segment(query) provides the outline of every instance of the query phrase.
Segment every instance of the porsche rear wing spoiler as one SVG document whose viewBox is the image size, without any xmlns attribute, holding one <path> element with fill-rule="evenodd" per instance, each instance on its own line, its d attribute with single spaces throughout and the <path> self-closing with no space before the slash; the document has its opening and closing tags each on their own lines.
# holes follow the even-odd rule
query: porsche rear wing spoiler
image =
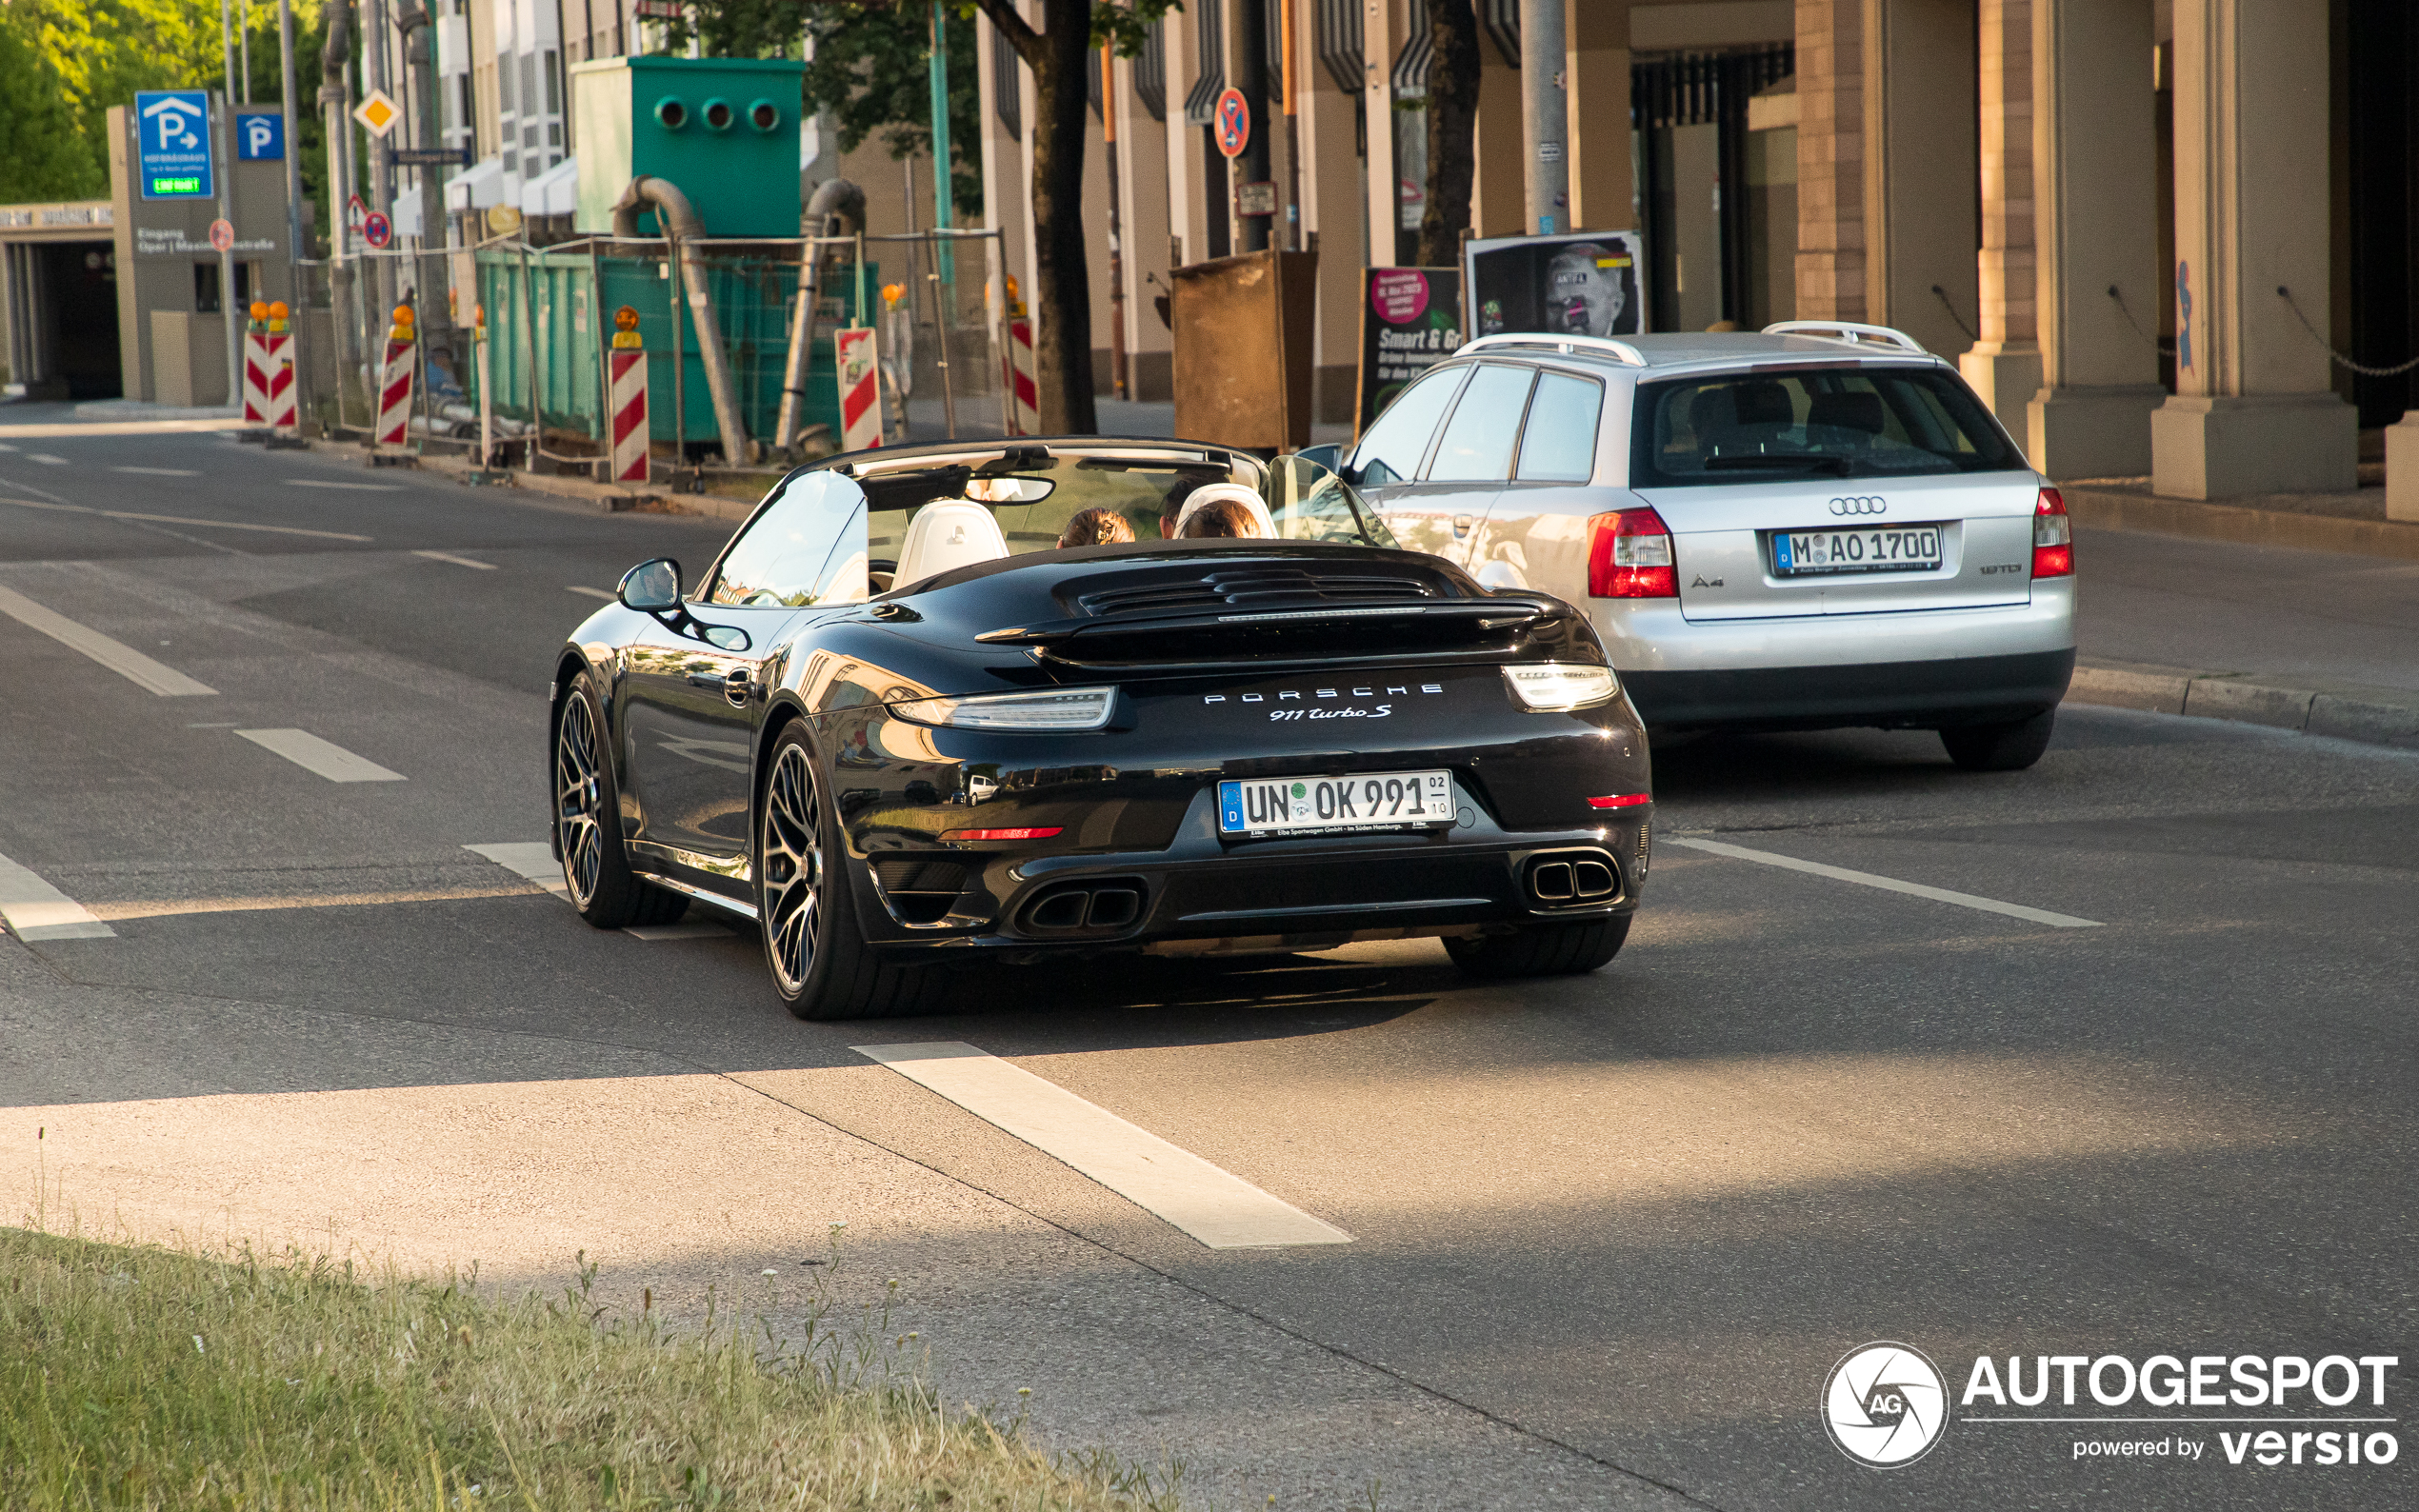
<svg viewBox="0 0 2419 1512">
<path fill-rule="evenodd" d="M 988 645 L 1059 647 L 1143 635 L 1267 628 L 1313 628 L 1324 622 L 1369 628 L 1372 622 L 1434 627 L 1462 623 L 1483 632 L 1529 625 L 1572 613 L 1569 605 L 1546 595 L 1500 594 L 1489 598 L 1393 604 L 1252 607 L 1165 614 L 1060 619 L 982 632 L 974 639 Z"/>
</svg>

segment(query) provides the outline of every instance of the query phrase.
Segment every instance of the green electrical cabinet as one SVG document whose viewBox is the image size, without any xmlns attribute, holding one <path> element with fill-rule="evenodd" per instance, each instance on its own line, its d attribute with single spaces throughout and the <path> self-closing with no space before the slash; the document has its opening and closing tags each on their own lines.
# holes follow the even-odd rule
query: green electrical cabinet
<svg viewBox="0 0 2419 1512">
<path fill-rule="evenodd" d="M 799 164 L 803 62 L 776 59 L 704 59 L 639 56 L 604 59 L 574 66 L 571 72 L 578 165 L 577 230 L 598 235 L 611 231 L 611 208 L 637 174 L 662 177 L 680 189 L 714 237 L 796 237 L 800 221 Z M 660 235 L 651 211 L 640 217 L 641 235 Z"/>
</svg>

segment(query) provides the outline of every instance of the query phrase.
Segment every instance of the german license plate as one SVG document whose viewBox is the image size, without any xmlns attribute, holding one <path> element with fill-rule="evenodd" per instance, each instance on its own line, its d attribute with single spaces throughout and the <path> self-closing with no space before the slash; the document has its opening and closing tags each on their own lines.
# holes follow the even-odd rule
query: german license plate
<svg viewBox="0 0 2419 1512">
<path fill-rule="evenodd" d="M 1457 812 L 1449 774 L 1444 769 L 1340 776 L 1225 781 L 1218 784 L 1220 832 L 1229 836 L 1400 828 L 1450 823 Z"/>
<path fill-rule="evenodd" d="M 1775 532 L 1771 541 L 1776 576 L 1798 576 L 1937 570 L 1942 565 L 1942 527 L 1938 524 L 1889 527 Z"/>
</svg>

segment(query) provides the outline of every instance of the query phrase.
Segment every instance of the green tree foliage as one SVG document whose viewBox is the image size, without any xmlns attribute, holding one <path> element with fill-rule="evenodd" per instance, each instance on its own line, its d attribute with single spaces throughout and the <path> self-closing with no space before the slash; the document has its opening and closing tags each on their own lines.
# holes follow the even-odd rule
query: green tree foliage
<svg viewBox="0 0 2419 1512">
<path fill-rule="evenodd" d="M 12 13 L 0 16 L 0 202 L 96 198 L 106 190 L 107 176 L 92 156 L 67 98 L 64 85 L 42 55 L 36 43 L 23 35 Z"/>
</svg>

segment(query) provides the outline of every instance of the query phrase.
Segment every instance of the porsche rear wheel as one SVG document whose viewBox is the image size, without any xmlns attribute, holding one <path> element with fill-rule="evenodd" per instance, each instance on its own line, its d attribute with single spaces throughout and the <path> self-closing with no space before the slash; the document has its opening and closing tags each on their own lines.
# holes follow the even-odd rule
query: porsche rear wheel
<svg viewBox="0 0 2419 1512">
<path fill-rule="evenodd" d="M 620 829 L 618 793 L 605 739 L 601 699 L 590 674 L 583 672 L 573 680 L 558 717 L 552 768 L 555 837 L 571 900 L 584 921 L 606 929 L 670 924 L 686 912 L 688 898 L 645 883 L 630 870 Z"/>
<path fill-rule="evenodd" d="M 756 866 L 760 927 L 776 991 L 794 1017 L 814 1021 L 896 1016 L 933 1011 L 944 984 L 939 968 L 899 966 L 883 962 L 865 943 L 850 892 L 837 817 L 827 798 L 805 727 L 793 722 L 778 735 L 758 806 Z"/>
<path fill-rule="evenodd" d="M 1454 964 L 1466 974 L 1481 978 L 1515 978 L 1590 973 L 1613 960 L 1626 941 L 1631 916 L 1623 915 L 1596 922 L 1525 925 L 1515 933 L 1468 939 L 1447 938 L 1444 943 Z"/>
</svg>

